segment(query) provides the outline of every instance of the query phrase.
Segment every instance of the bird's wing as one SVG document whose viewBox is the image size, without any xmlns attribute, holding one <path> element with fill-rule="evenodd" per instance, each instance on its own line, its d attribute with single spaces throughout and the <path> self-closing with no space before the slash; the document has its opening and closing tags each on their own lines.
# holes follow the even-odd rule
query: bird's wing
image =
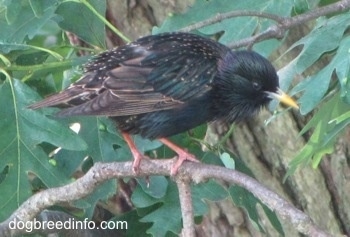
<svg viewBox="0 0 350 237">
<path fill-rule="evenodd" d="M 181 33 L 173 33 L 146 37 L 139 40 L 139 44 L 147 49 L 151 53 L 142 60 L 142 65 L 154 68 L 148 76 L 148 82 L 153 86 L 154 90 L 172 98 L 178 100 L 185 102 L 195 97 L 198 97 L 210 90 L 210 86 L 217 73 L 218 61 L 223 58 L 229 50 L 226 46 L 220 44 L 210 39 L 191 34 Z"/>
<path fill-rule="evenodd" d="M 130 44 L 100 54 L 86 66 L 86 72 L 81 79 L 63 91 L 31 106 L 31 108 L 36 108 L 66 104 L 73 106 L 58 113 L 62 116 L 75 115 L 95 115 L 120 116 L 138 114 L 174 108 L 192 99 L 199 97 L 211 89 L 211 83 L 216 74 L 218 61 L 229 49 L 211 40 L 191 34 L 177 33 L 168 33 L 164 34 L 144 37 Z"/>
</svg>

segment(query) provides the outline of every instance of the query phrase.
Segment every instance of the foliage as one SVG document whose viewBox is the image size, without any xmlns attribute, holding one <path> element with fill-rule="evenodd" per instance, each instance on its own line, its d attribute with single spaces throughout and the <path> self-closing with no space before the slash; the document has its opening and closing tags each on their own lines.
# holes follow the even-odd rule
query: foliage
<svg viewBox="0 0 350 237">
<path fill-rule="evenodd" d="M 61 0 L 15 1 L 4 1 L 0 7 L 0 101 L 0 189 L 4 190 L 0 198 L 0 221 L 8 218 L 13 211 L 36 190 L 58 186 L 70 182 L 74 176 L 75 171 L 90 167 L 92 163 L 100 161 L 127 160 L 131 157 L 130 151 L 110 120 L 103 118 L 82 118 L 58 119 L 51 116 L 57 109 L 30 110 L 25 107 L 46 95 L 60 90 L 79 77 L 80 67 L 89 57 L 77 57 L 75 53 L 78 49 L 70 45 L 62 31 L 71 31 L 95 49 L 84 49 L 97 53 L 105 48 L 105 29 L 101 17 L 106 9 L 106 1 L 65 1 Z M 304 91 L 300 99 L 301 112 L 305 115 L 320 105 L 319 110 L 305 127 L 302 133 L 314 128 L 310 140 L 291 164 L 290 174 L 295 170 L 298 164 L 313 161 L 313 166 L 317 165 L 323 155 L 332 152 L 333 146 L 337 137 L 350 120 L 349 107 L 349 38 L 346 32 L 350 18 L 350 13 L 346 12 L 339 15 L 319 18 L 316 25 L 310 33 L 291 46 L 290 51 L 298 46 L 302 46 L 302 50 L 294 60 L 280 70 L 279 74 L 282 79 L 281 87 L 285 89 L 289 88 L 293 78 L 306 72 L 321 58 L 326 56 L 332 59 L 320 72 L 311 74 L 292 89 L 293 95 Z M 151 186 L 147 187 L 143 179 L 138 180 L 138 185 L 132 196 L 132 201 L 137 209 L 114 218 L 122 220 L 132 220 L 136 227 L 128 231 L 128 236 L 139 236 L 141 229 L 154 236 L 165 236 L 168 232 L 179 233 L 181 226 L 181 216 L 176 186 L 172 181 L 163 177 L 151 177 Z M 169 16 L 160 27 L 154 28 L 153 33 L 178 30 L 189 25 L 212 17 L 216 14 L 240 9 L 257 10 L 285 16 L 302 13 L 309 10 L 302 1 L 288 1 L 270 0 L 257 2 L 253 0 L 238 1 L 234 4 L 229 0 L 198 0 L 185 14 Z M 215 201 L 231 197 L 235 204 L 245 208 L 258 228 L 263 231 L 256 208 L 257 204 L 262 205 L 253 195 L 238 187 L 225 188 L 212 181 L 205 184 L 193 186 L 193 202 L 196 216 L 202 216 L 207 212 L 206 201 Z M 224 44 L 250 36 L 257 30 L 263 31 L 275 22 L 255 17 L 232 18 L 198 29 L 197 33 L 205 35 L 219 35 L 219 41 Z M 173 137 L 176 142 L 186 147 L 204 162 L 223 165 L 218 156 L 222 158 L 227 166 L 249 173 L 243 163 L 233 164 L 228 160 L 235 156 L 223 150 L 211 152 L 203 152 L 198 141 L 204 137 L 205 125 L 196 129 L 190 134 L 183 134 Z M 103 185 L 91 196 L 74 204 L 85 211 L 85 215 L 91 218 L 96 202 L 100 200 L 105 200 L 115 192 L 115 182 L 111 181 Z M 135 137 L 138 147 L 151 156 L 155 153 L 161 157 L 171 157 L 172 153 L 158 143 Z M 268 57 L 282 42 L 274 39 L 255 44 L 254 49 Z M 280 234 L 284 234 L 276 215 L 264 206 L 262 207 L 272 224 Z M 68 126 L 74 123 L 80 123 L 81 129 L 77 135 Z M 164 220 L 163 215 L 167 215 L 174 221 Z M 34 180 L 40 179 L 40 187 Z"/>
<path fill-rule="evenodd" d="M 299 45 L 304 47 L 298 56 L 280 71 L 280 76 L 285 79 L 284 83 L 289 85 L 292 79 L 298 75 L 306 72 L 314 64 L 324 56 L 332 57 L 329 63 L 316 73 L 308 75 L 306 79 L 302 81 L 293 88 L 292 93 L 297 93 L 303 91 L 303 93 L 299 100 L 301 113 L 306 114 L 313 110 L 316 106 L 321 105 L 320 109 L 302 130 L 300 136 L 312 128 L 315 128 L 312 135 L 307 143 L 290 164 L 290 168 L 288 175 L 293 173 L 299 164 L 313 162 L 313 167 L 317 167 L 323 155 L 332 153 L 336 139 L 341 133 L 349 118 L 346 111 L 350 109 L 349 102 L 350 102 L 348 93 L 350 88 L 348 84 L 350 60 L 350 53 L 349 55 L 350 44 L 349 37 L 346 32 L 350 18 L 350 12 L 346 12 L 329 18 L 323 17 L 318 19 L 317 24 L 310 33 L 293 44 L 289 50 Z M 327 102 L 323 103 L 323 99 L 328 94 Z"/>
</svg>

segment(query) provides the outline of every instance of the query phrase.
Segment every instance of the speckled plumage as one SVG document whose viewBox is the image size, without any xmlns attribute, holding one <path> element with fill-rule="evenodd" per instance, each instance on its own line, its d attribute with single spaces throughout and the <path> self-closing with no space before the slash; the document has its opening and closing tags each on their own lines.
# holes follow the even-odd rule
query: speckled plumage
<svg viewBox="0 0 350 237">
<path fill-rule="evenodd" d="M 219 119 L 233 122 L 245 119 L 252 116 L 271 100 L 267 92 L 277 92 L 278 84 L 278 78 L 275 70 L 270 62 L 255 52 L 247 51 L 232 51 L 225 46 L 207 38 L 187 33 L 167 33 L 158 35 L 147 36 L 127 45 L 101 53 L 85 66 L 84 74 L 81 79 L 63 91 L 31 106 L 36 108 L 66 104 L 72 107 L 61 110 L 57 115 L 62 116 L 87 115 L 100 115 L 112 117 L 117 123 L 120 130 L 127 133 L 140 134 L 144 137 L 152 139 L 166 137 L 188 130 L 203 123 Z"/>
</svg>

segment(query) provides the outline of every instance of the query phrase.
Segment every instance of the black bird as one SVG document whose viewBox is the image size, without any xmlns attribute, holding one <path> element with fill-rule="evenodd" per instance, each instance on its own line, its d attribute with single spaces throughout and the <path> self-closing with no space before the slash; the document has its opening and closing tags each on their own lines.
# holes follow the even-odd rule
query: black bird
<svg viewBox="0 0 350 237">
<path fill-rule="evenodd" d="M 115 120 L 134 157 L 133 169 L 136 171 L 143 156 L 132 141 L 130 134 L 139 134 L 146 138 L 159 140 L 178 154 L 178 160 L 173 166 L 171 171 L 174 175 L 184 160 L 196 161 L 195 157 L 165 138 L 188 130 L 204 123 L 216 120 L 222 120 L 230 123 L 244 120 L 250 118 L 274 98 L 294 108 L 298 108 L 296 102 L 279 89 L 278 77 L 274 68 L 269 61 L 254 51 L 232 51 L 227 47 L 213 40 L 189 33 L 164 33 L 157 35 L 146 36 L 126 45 L 99 54 L 85 66 L 85 70 L 81 79 L 71 85 L 66 89 L 41 101 L 30 106 L 33 109 L 50 106 L 65 105 L 70 107 L 60 111 L 57 115 L 62 116 L 91 115 L 100 116 L 107 116 Z"/>
</svg>

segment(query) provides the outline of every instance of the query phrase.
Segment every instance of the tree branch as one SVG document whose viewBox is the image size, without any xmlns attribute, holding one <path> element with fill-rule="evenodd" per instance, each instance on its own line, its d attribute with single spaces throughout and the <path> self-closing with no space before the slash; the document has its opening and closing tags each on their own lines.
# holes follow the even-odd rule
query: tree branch
<svg viewBox="0 0 350 237">
<path fill-rule="evenodd" d="M 293 17 L 283 17 L 273 14 L 265 13 L 257 11 L 248 11 L 244 10 L 234 11 L 217 15 L 213 17 L 197 23 L 191 25 L 183 28 L 179 31 L 187 32 L 205 27 L 227 19 L 235 17 L 248 16 L 270 19 L 278 23 L 272 25 L 264 31 L 250 37 L 231 43 L 227 45 L 230 48 L 237 48 L 244 47 L 251 48 L 254 44 L 262 41 L 268 39 L 273 39 L 271 38 L 279 39 L 283 38 L 288 30 L 294 27 L 305 23 L 316 18 L 345 11 L 350 9 L 350 0 L 342 0 L 335 3 L 322 7 L 313 10 Z"/>
<path fill-rule="evenodd" d="M 181 232 L 181 236 L 186 237 L 195 237 L 195 227 L 193 209 L 191 191 L 190 184 L 190 180 L 186 177 L 184 178 L 180 176 L 177 176 L 176 181 L 179 192 L 179 196 L 181 209 L 182 216 L 183 228 Z"/>
<path fill-rule="evenodd" d="M 26 201 L 6 220 L 0 224 L 0 236 L 11 236 L 23 233 L 26 231 L 17 229 L 11 230 L 9 227 L 9 223 L 14 220 L 20 220 L 24 222 L 30 221 L 42 211 L 46 208 L 58 203 L 76 200 L 80 199 L 92 193 L 96 187 L 107 180 L 114 178 L 129 177 L 144 177 L 152 175 L 158 175 L 169 176 L 174 159 L 158 160 L 153 160 L 143 159 L 140 166 L 138 174 L 135 174 L 132 170 L 132 162 L 96 163 L 84 176 L 72 183 L 64 186 L 45 190 L 34 195 Z M 309 236 L 325 237 L 330 235 L 314 224 L 310 217 L 294 207 L 288 202 L 281 197 L 264 186 L 254 179 L 240 172 L 222 167 L 197 163 L 185 162 L 179 170 L 178 177 L 186 177 L 190 180 L 196 183 L 204 182 L 211 178 L 218 180 L 222 180 L 245 188 L 278 214 L 281 218 L 286 219 L 292 223 L 292 224 L 299 232 Z"/>
</svg>

